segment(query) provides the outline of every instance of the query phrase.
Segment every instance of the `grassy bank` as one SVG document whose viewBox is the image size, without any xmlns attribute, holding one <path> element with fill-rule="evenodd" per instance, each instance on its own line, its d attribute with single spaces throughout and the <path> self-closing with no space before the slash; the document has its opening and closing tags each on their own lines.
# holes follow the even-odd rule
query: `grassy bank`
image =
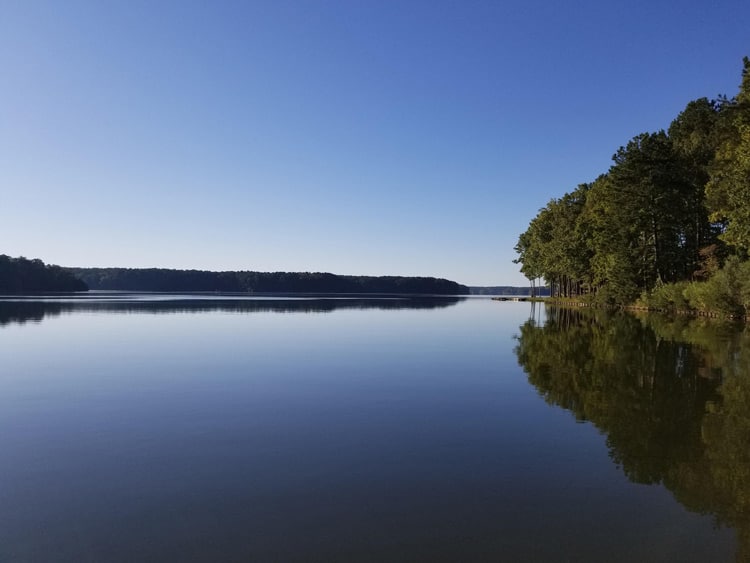
<svg viewBox="0 0 750 563">
<path fill-rule="evenodd" d="M 747 320 L 750 316 L 750 261 L 734 257 L 727 260 L 723 268 L 713 273 L 706 281 L 685 281 L 667 284 L 658 284 L 652 289 L 644 292 L 634 302 L 625 304 L 615 302 L 600 295 L 591 294 L 568 297 L 555 297 L 543 298 L 544 302 L 563 306 L 582 307 L 620 308 L 643 311 L 650 311 L 684 315 Z"/>
</svg>

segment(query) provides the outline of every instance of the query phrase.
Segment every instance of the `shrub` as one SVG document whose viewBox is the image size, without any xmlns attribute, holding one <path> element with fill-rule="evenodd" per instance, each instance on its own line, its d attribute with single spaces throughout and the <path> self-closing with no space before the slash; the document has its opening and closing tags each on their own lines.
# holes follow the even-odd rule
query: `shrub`
<svg viewBox="0 0 750 563">
<path fill-rule="evenodd" d="M 717 272 L 705 282 L 691 282 L 685 290 L 685 296 L 692 307 L 700 311 L 718 314 L 724 316 L 735 316 L 744 314 L 745 310 L 741 294 L 743 289 L 741 281 L 743 266 L 737 259 L 729 259 L 722 270 Z"/>
<path fill-rule="evenodd" d="M 660 284 L 655 287 L 649 292 L 644 292 L 639 300 L 639 304 L 653 310 L 668 311 L 684 311 L 692 309 L 688 300 L 685 296 L 685 291 L 688 286 L 688 282 L 679 282 L 671 284 Z"/>
</svg>

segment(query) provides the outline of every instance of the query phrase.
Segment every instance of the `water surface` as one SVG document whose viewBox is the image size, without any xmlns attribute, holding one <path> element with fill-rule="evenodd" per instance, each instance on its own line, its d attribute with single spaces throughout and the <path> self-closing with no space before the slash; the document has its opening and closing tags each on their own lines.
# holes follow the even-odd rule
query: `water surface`
<svg viewBox="0 0 750 563">
<path fill-rule="evenodd" d="M 546 313 L 525 303 L 499 303 L 484 299 L 264 298 L 106 294 L 85 298 L 5 299 L 0 312 L 0 561 L 457 561 L 730 561 L 742 556 L 745 505 L 736 500 L 749 481 L 746 452 L 734 449 L 745 437 L 747 372 L 737 363 L 741 334 L 733 327 L 699 338 L 672 324 L 653 326 L 641 320 Z"/>
</svg>

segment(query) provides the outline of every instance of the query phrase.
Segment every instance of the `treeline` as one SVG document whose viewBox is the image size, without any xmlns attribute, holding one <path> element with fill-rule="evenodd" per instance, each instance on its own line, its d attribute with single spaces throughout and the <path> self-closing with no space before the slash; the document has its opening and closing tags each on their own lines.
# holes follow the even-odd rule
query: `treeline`
<svg viewBox="0 0 750 563">
<path fill-rule="evenodd" d="M 328 273 L 230 271 L 218 272 L 193 270 L 109 268 L 68 268 L 71 273 L 82 280 L 93 290 L 114 290 L 168 292 L 207 292 L 278 293 L 357 293 L 467 295 L 469 288 L 452 281 L 433 277 L 367 276 L 345 276 Z"/>
<path fill-rule="evenodd" d="M 720 290 L 736 311 L 750 305 L 750 267 L 744 267 L 750 248 L 750 60 L 745 57 L 739 94 L 732 98 L 692 100 L 665 131 L 640 134 L 618 149 L 608 172 L 545 205 L 520 237 L 515 248 L 522 272 L 534 285 L 543 278 L 557 297 L 585 296 L 607 303 L 630 304 L 640 297 L 647 306 L 654 290 L 676 282 L 684 285 L 656 300 L 675 308 L 670 296 L 676 291 L 689 308 L 704 309 L 710 306 L 703 297 Z M 717 279 L 728 260 L 734 270 L 722 280 Z M 707 284 L 684 291 L 694 284 Z"/>
<path fill-rule="evenodd" d="M 0 293 L 15 293 L 38 292 L 71 292 L 84 291 L 88 289 L 85 283 L 66 270 L 57 265 L 47 265 L 39 259 L 28 259 L 24 257 L 15 258 L 2 254 L 0 258 Z"/>
</svg>

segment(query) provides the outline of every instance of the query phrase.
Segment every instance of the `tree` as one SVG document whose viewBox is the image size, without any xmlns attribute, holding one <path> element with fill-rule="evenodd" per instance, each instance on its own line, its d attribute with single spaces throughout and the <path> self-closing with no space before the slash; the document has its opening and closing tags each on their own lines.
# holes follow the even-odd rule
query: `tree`
<svg viewBox="0 0 750 563">
<path fill-rule="evenodd" d="M 581 293 L 583 279 L 587 279 L 589 268 L 589 258 L 585 239 L 577 228 L 579 218 L 584 208 L 589 185 L 583 184 L 571 193 L 566 193 L 562 198 L 551 200 L 531 222 L 528 229 L 520 237 L 515 249 L 519 256 L 514 262 L 522 264 L 521 272 L 531 280 L 542 277 L 553 287 L 553 292 L 559 295 L 568 296 Z"/>
<path fill-rule="evenodd" d="M 591 184 L 582 184 L 575 190 L 549 202 L 532 220 L 515 247 L 522 272 L 532 281 L 540 275 L 551 285 L 553 295 L 564 296 L 593 292 L 598 300 L 618 304 L 629 304 L 642 295 L 646 300 L 654 290 L 663 291 L 665 284 L 712 279 L 720 274 L 731 252 L 745 260 L 750 250 L 750 59 L 745 58 L 742 82 L 738 96 L 731 99 L 723 97 L 713 101 L 703 98 L 691 101 L 671 123 L 668 132 L 644 133 L 633 138 L 615 153 L 610 170 Z M 699 293 L 705 293 L 706 287 L 694 288 Z M 678 295 L 671 288 L 664 295 Z"/>
<path fill-rule="evenodd" d="M 517 264 L 521 264 L 521 273 L 529 280 L 531 287 L 531 297 L 536 297 L 536 283 L 538 279 L 542 277 L 540 261 L 538 254 L 538 249 L 533 243 L 533 238 L 530 225 L 529 229 L 520 235 L 517 243 L 514 249 L 520 256 L 512 262 Z"/>
<path fill-rule="evenodd" d="M 710 178 L 706 191 L 712 220 L 726 222 L 726 228 L 720 237 L 727 243 L 746 253 L 750 248 L 750 60 L 746 56 L 743 60 L 742 82 L 738 96 L 731 100 L 724 100 L 721 107 L 722 119 L 721 135 L 722 139 L 710 171 Z"/>
<path fill-rule="evenodd" d="M 682 171 L 689 186 L 689 192 L 686 202 L 687 221 L 685 225 L 685 247 L 686 271 L 693 277 L 705 277 L 706 273 L 717 266 L 712 263 L 724 254 L 724 245 L 718 238 L 723 225 L 710 222 L 706 201 L 705 188 L 710 179 L 709 168 L 715 156 L 718 144 L 718 128 L 720 120 L 720 103 L 703 98 L 688 103 L 686 107 L 670 125 L 668 132 L 676 157 L 682 161 Z"/>
<path fill-rule="evenodd" d="M 0 255 L 0 292 L 16 293 L 50 291 L 69 292 L 84 291 L 88 289 L 86 284 L 59 266 L 51 265 L 45 265 L 43 261 L 36 259 L 30 260 L 24 257 L 12 258 L 6 255 Z"/>
</svg>

